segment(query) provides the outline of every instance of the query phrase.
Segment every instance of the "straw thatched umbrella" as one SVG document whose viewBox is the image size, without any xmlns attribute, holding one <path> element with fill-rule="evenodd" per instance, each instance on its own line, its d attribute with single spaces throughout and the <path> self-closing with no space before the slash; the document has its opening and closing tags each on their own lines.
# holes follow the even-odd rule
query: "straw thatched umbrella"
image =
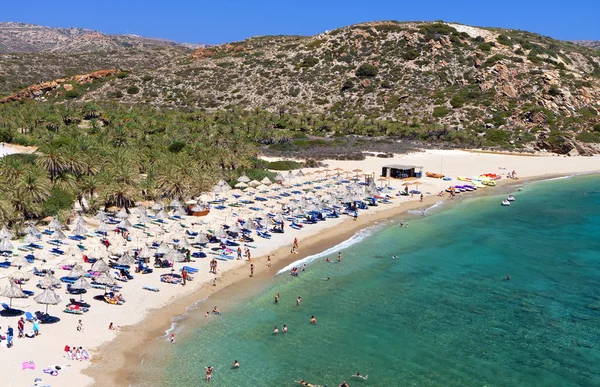
<svg viewBox="0 0 600 387">
<path fill-rule="evenodd" d="M 147 214 L 147 213 L 143 212 L 145 213 L 140 214 L 139 218 L 139 222 L 144 225 L 147 223 L 150 223 L 150 219 Z"/>
<path fill-rule="evenodd" d="M 305 174 L 301 171 L 303 170 L 299 170 L 296 174 L 297 175 L 295 176 L 300 178 L 305 176 Z"/>
<path fill-rule="evenodd" d="M 117 260 L 117 264 L 120 265 L 126 266 L 130 266 L 135 264 L 135 262 L 134 258 L 130 256 L 128 252 L 126 252 Z"/>
<path fill-rule="evenodd" d="M 277 181 L 282 181 L 284 180 L 284 176 L 280 173 L 277 173 L 274 178 Z"/>
<path fill-rule="evenodd" d="M 100 258 L 93 264 L 91 268 L 93 271 L 100 272 L 106 272 L 110 269 L 108 265 L 104 260 L 103 258 Z"/>
<path fill-rule="evenodd" d="M 104 272 L 105 273 L 101 273 L 98 277 L 96 277 L 94 281 L 95 283 L 107 286 L 113 286 L 116 282 L 116 280 Z"/>
<path fill-rule="evenodd" d="M 286 180 L 291 180 L 295 178 L 295 177 L 292 171 L 289 171 L 287 175 L 285 177 Z"/>
<path fill-rule="evenodd" d="M 75 220 L 74 223 L 75 225 L 79 225 L 80 224 L 85 226 L 86 224 L 87 226 L 87 221 L 80 215 L 78 215 Z"/>
<path fill-rule="evenodd" d="M 248 185 L 252 187 L 256 187 L 260 185 L 261 183 L 256 180 L 253 180 L 249 182 Z"/>
<path fill-rule="evenodd" d="M 163 207 L 162 203 L 158 202 L 154 204 L 151 209 L 155 211 L 159 211 L 163 209 Z"/>
<path fill-rule="evenodd" d="M 81 265 L 77 263 L 73 266 L 68 275 L 70 277 L 79 277 L 83 276 L 87 274 L 87 270 L 86 272 Z"/>
<path fill-rule="evenodd" d="M 39 282 L 39 286 L 43 289 L 53 287 L 55 287 L 62 284 L 62 282 L 51 274 L 49 271 Z"/>
<path fill-rule="evenodd" d="M 170 207 L 174 208 L 178 208 L 182 206 L 182 204 L 178 201 L 180 200 L 175 199 L 170 203 Z"/>
<path fill-rule="evenodd" d="M 147 246 L 144 246 L 139 252 L 138 257 L 143 259 L 147 259 L 152 257 L 154 256 L 154 252 Z"/>
<path fill-rule="evenodd" d="M 238 233 L 242 232 L 242 231 L 241 227 L 240 227 L 238 222 L 236 222 L 227 230 L 234 233 Z"/>
<path fill-rule="evenodd" d="M 18 269 L 11 272 L 8 276 L 8 278 L 12 279 L 12 280 L 21 282 L 25 280 L 29 280 L 33 274 L 31 273 L 32 272 L 19 270 Z M 18 285 L 21 287 L 21 284 Z"/>
<path fill-rule="evenodd" d="M 36 244 L 41 243 L 41 240 L 37 235 L 33 234 L 27 234 L 24 239 L 24 243 L 29 244 Z"/>
<path fill-rule="evenodd" d="M 166 212 L 162 209 L 155 215 L 155 217 L 156 219 L 163 220 L 167 218 L 168 218 L 168 216 Z"/>
<path fill-rule="evenodd" d="M 97 216 L 96 214 L 95 219 L 101 222 L 104 222 L 108 220 L 108 217 L 105 212 L 101 211 L 98 211 Z"/>
<path fill-rule="evenodd" d="M 5 239 L 11 239 L 13 238 L 13 234 L 10 232 L 6 226 L 3 226 L 1 230 L 0 231 L 0 238 Z"/>
<path fill-rule="evenodd" d="M 191 249 L 192 247 L 187 239 L 186 239 L 182 237 L 179 239 L 178 246 L 179 248 L 186 249 Z"/>
<path fill-rule="evenodd" d="M 125 208 L 123 208 L 119 210 L 119 211 L 115 216 L 116 218 L 121 219 L 125 219 L 129 218 L 129 214 L 127 212 Z"/>
<path fill-rule="evenodd" d="M 181 207 L 177 207 L 174 212 L 174 216 L 182 217 L 186 215 L 186 214 Z"/>
<path fill-rule="evenodd" d="M 46 305 L 46 310 L 45 314 L 48 315 L 48 305 L 55 305 L 61 302 L 60 296 L 56 294 L 52 288 L 46 288 L 39 294 L 33 298 L 37 303 Z"/>
<path fill-rule="evenodd" d="M 10 280 L 10 284 L 0 292 L 0 296 L 6 297 L 10 299 L 9 307 L 12 308 L 12 299 L 15 298 L 24 298 L 28 297 L 26 295 L 20 288 L 17 284 Z"/>
<path fill-rule="evenodd" d="M 52 239 L 57 240 L 63 240 L 67 238 L 65 234 L 64 233 L 61 229 L 56 229 L 52 235 Z"/>
<path fill-rule="evenodd" d="M 273 184 L 271 180 L 267 177 L 266 176 L 260 181 L 262 184 L 269 185 Z"/>
<path fill-rule="evenodd" d="M 83 224 L 79 223 L 72 232 L 73 235 L 76 235 L 81 236 L 87 234 L 87 231 Z"/>
<path fill-rule="evenodd" d="M 243 182 L 238 182 L 240 183 L 235 184 L 235 186 L 233 187 L 241 189 L 249 187 L 247 186 L 249 185 Z"/>
<path fill-rule="evenodd" d="M 179 252 L 175 250 L 172 250 L 170 253 L 165 256 L 165 259 L 170 262 L 172 263 L 177 262 L 181 262 L 185 261 L 185 256 Z"/>
<path fill-rule="evenodd" d="M 101 222 L 96 229 L 96 232 L 105 234 L 108 233 L 108 227 L 105 222 Z"/>
<path fill-rule="evenodd" d="M 10 266 L 15 267 L 23 267 L 29 265 L 29 263 L 24 256 L 17 256 L 11 261 Z"/>
<path fill-rule="evenodd" d="M 220 227 L 215 233 L 215 236 L 218 238 L 227 238 L 228 236 L 225 231 L 224 227 Z"/>
<path fill-rule="evenodd" d="M 132 227 L 132 225 L 129 221 L 128 219 L 122 219 L 117 225 L 118 228 L 126 229 Z"/>
<path fill-rule="evenodd" d="M 237 180 L 238 182 L 245 183 L 249 182 L 251 179 L 248 177 L 247 177 L 245 173 L 241 175 Z"/>
<path fill-rule="evenodd" d="M 34 235 L 36 236 L 41 234 L 39 230 L 37 229 L 33 223 L 30 223 L 27 229 L 26 230 L 26 234 L 29 235 Z"/>
<path fill-rule="evenodd" d="M 75 281 L 70 287 L 71 289 L 76 290 L 86 290 L 90 288 L 91 286 L 89 282 L 87 281 L 85 277 L 81 277 Z M 80 301 L 82 300 L 82 296 L 83 292 L 81 292 L 80 295 Z"/>
<path fill-rule="evenodd" d="M 50 229 L 59 230 L 63 228 L 63 225 L 55 218 L 53 218 L 51 222 L 48 224 L 48 228 Z"/>
<path fill-rule="evenodd" d="M 12 252 L 14 248 L 9 239 L 5 238 L 1 238 L 3 239 L 0 239 L 0 251 Z"/>
<path fill-rule="evenodd" d="M 209 242 L 208 238 L 204 232 L 199 232 L 195 239 L 195 243 L 202 244 L 208 243 Z"/>
</svg>

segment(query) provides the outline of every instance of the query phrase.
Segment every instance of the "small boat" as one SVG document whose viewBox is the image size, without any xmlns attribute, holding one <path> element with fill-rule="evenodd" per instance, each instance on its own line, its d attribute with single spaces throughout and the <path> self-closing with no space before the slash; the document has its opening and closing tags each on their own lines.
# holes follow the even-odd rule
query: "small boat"
<svg viewBox="0 0 600 387">
<path fill-rule="evenodd" d="M 426 171 L 426 175 L 427 177 L 436 178 L 442 178 L 445 176 L 439 173 L 427 172 Z"/>
<path fill-rule="evenodd" d="M 472 179 L 470 177 L 458 176 L 457 175 L 457 179 L 461 181 L 471 181 Z"/>
<path fill-rule="evenodd" d="M 509 201 L 505 199 L 505 200 L 502 201 L 502 206 L 510 206 L 511 202 L 510 204 L 510 201 Z"/>
<path fill-rule="evenodd" d="M 509 195 L 506 200 L 511 201 L 515 201 L 515 199 L 513 195 Z"/>
</svg>

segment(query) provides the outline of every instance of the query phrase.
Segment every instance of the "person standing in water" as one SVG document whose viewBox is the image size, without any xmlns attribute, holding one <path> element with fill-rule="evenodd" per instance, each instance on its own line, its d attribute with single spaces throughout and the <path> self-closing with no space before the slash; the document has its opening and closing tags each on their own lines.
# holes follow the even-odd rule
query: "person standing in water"
<svg viewBox="0 0 600 387">
<path fill-rule="evenodd" d="M 317 321 L 314 315 L 312 317 L 311 315 L 310 323 L 312 324 L 316 324 Z"/>
<path fill-rule="evenodd" d="M 288 331 L 287 325 L 285 323 L 283 326 L 283 333 L 287 333 Z"/>
<path fill-rule="evenodd" d="M 342 254 L 340 251 L 338 254 L 338 262 L 340 262 L 341 264 L 342 260 Z"/>
<path fill-rule="evenodd" d="M 297 306 L 299 306 L 302 301 L 302 297 L 298 296 L 297 299 Z"/>
<path fill-rule="evenodd" d="M 275 297 L 275 301 L 273 302 L 278 303 L 280 297 L 278 292 L 277 294 L 276 292 Z"/>
<path fill-rule="evenodd" d="M 269 255 L 267 258 L 267 267 L 271 267 L 271 259 Z"/>
<path fill-rule="evenodd" d="M 253 277 L 254 273 L 254 264 L 251 264 L 250 267 L 250 277 Z"/>
<path fill-rule="evenodd" d="M 239 360 L 234 360 L 233 368 L 239 368 L 240 366 L 239 362 L 237 361 Z"/>
<path fill-rule="evenodd" d="M 278 334 L 279 332 L 278 328 L 279 327 L 275 326 L 273 332 L 273 334 Z"/>
<path fill-rule="evenodd" d="M 210 366 L 209 367 L 205 367 L 206 375 L 206 381 L 211 381 L 212 379 L 212 372 L 214 371 L 214 367 Z"/>
</svg>

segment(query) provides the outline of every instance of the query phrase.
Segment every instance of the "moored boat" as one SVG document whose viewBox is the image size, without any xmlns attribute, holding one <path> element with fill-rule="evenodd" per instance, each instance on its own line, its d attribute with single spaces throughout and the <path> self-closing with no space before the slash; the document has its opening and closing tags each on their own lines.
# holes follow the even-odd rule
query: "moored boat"
<svg viewBox="0 0 600 387">
<path fill-rule="evenodd" d="M 510 201 L 509 201 L 505 199 L 505 200 L 502 201 L 502 206 L 510 206 L 511 202 L 510 204 Z"/>
<path fill-rule="evenodd" d="M 510 201 L 515 201 L 515 199 L 513 195 L 508 195 L 507 200 Z"/>
</svg>

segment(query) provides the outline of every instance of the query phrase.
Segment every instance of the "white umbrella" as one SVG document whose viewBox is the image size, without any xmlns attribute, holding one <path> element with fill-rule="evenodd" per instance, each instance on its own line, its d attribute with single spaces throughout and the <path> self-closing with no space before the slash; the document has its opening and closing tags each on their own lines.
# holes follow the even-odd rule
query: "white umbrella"
<svg viewBox="0 0 600 387">
<path fill-rule="evenodd" d="M 19 286 L 12 281 L 10 281 L 10 284 L 0 292 L 0 296 L 6 297 L 10 299 L 10 302 L 9 307 L 13 308 L 12 307 L 12 299 L 15 298 L 25 298 L 27 297 L 25 293 L 21 290 Z"/>
<path fill-rule="evenodd" d="M 289 171 L 287 175 L 285 176 L 286 180 L 290 180 L 294 179 L 295 176 L 294 175 L 292 171 Z"/>
<path fill-rule="evenodd" d="M 243 182 L 238 182 L 240 183 L 235 184 L 235 188 L 239 188 L 241 189 L 249 187 L 247 186 L 249 185 Z"/>
<path fill-rule="evenodd" d="M 85 277 L 81 277 L 75 281 L 70 287 L 71 289 L 78 290 L 85 290 L 90 288 L 91 286 L 89 282 L 87 281 Z M 80 295 L 80 300 L 81 302 L 83 296 L 83 292 L 81 292 Z"/>
<path fill-rule="evenodd" d="M 242 232 L 242 231 L 241 227 L 240 227 L 238 222 L 235 223 L 227 230 L 234 233 L 238 233 Z"/>
<path fill-rule="evenodd" d="M 186 239 L 182 237 L 179 239 L 178 246 L 179 248 L 186 249 L 191 249 L 192 247 L 187 239 Z"/>
<path fill-rule="evenodd" d="M 162 220 L 168 218 L 168 217 L 167 213 L 163 210 L 162 209 L 155 215 L 156 219 Z"/>
<path fill-rule="evenodd" d="M 299 170 L 296 174 L 296 177 L 303 177 L 306 175 L 301 171 L 303 170 Z"/>
<path fill-rule="evenodd" d="M 260 185 L 260 182 L 256 181 L 257 180 L 253 180 L 249 182 L 248 185 L 252 187 L 255 187 Z"/>
<path fill-rule="evenodd" d="M 24 243 L 29 244 L 36 244 L 41 243 L 41 240 L 37 235 L 33 234 L 27 234 L 24 239 Z"/>
<path fill-rule="evenodd" d="M 175 199 L 170 203 L 170 207 L 175 208 L 181 207 L 182 206 L 180 202 L 176 199 Z"/>
<path fill-rule="evenodd" d="M 125 219 L 129 218 L 129 214 L 127 212 L 125 208 L 123 208 L 119 210 L 119 212 L 114 216 L 120 219 Z"/>
<path fill-rule="evenodd" d="M 13 234 L 8 230 L 6 226 L 3 226 L 1 230 L 0 231 L 0 238 L 5 239 L 11 239 L 13 238 Z"/>
<path fill-rule="evenodd" d="M 226 232 L 225 231 L 224 227 L 221 227 L 216 231 L 215 236 L 218 238 L 226 238 L 227 236 Z"/>
<path fill-rule="evenodd" d="M 0 251 L 5 251 L 12 252 L 14 248 L 14 247 L 8 239 L 4 238 L 3 237 L 0 241 Z"/>
<path fill-rule="evenodd" d="M 244 229 L 245 228 L 249 230 L 256 230 L 257 227 L 253 219 L 249 218 L 245 221 L 244 225 Z"/>
<path fill-rule="evenodd" d="M 260 182 L 263 184 L 267 185 L 271 185 L 272 183 L 272 182 L 268 177 L 264 177 Z"/>
<path fill-rule="evenodd" d="M 138 255 L 139 258 L 143 258 L 144 259 L 153 257 L 154 255 L 153 251 L 147 246 L 143 246 Z"/>
<path fill-rule="evenodd" d="M 75 228 L 71 234 L 81 236 L 87 234 L 87 231 L 83 224 L 79 223 Z"/>
<path fill-rule="evenodd" d="M 165 243 L 161 243 L 156 252 L 158 254 L 165 254 L 165 255 L 169 253 L 172 249 L 167 245 Z"/>
<path fill-rule="evenodd" d="M 60 303 L 61 301 L 60 297 L 56 294 L 52 288 L 46 288 L 39 294 L 33 298 L 34 300 L 40 304 L 45 304 L 46 306 L 46 315 L 48 315 L 48 305 L 55 305 Z"/>
<path fill-rule="evenodd" d="M 277 173 L 275 177 L 273 178 L 277 181 L 281 181 L 284 180 L 284 176 L 280 173 Z"/>
<path fill-rule="evenodd" d="M 268 189 L 268 185 L 267 187 L 265 184 L 261 184 L 257 186 L 256 189 L 260 191 L 263 191 Z"/>
</svg>

